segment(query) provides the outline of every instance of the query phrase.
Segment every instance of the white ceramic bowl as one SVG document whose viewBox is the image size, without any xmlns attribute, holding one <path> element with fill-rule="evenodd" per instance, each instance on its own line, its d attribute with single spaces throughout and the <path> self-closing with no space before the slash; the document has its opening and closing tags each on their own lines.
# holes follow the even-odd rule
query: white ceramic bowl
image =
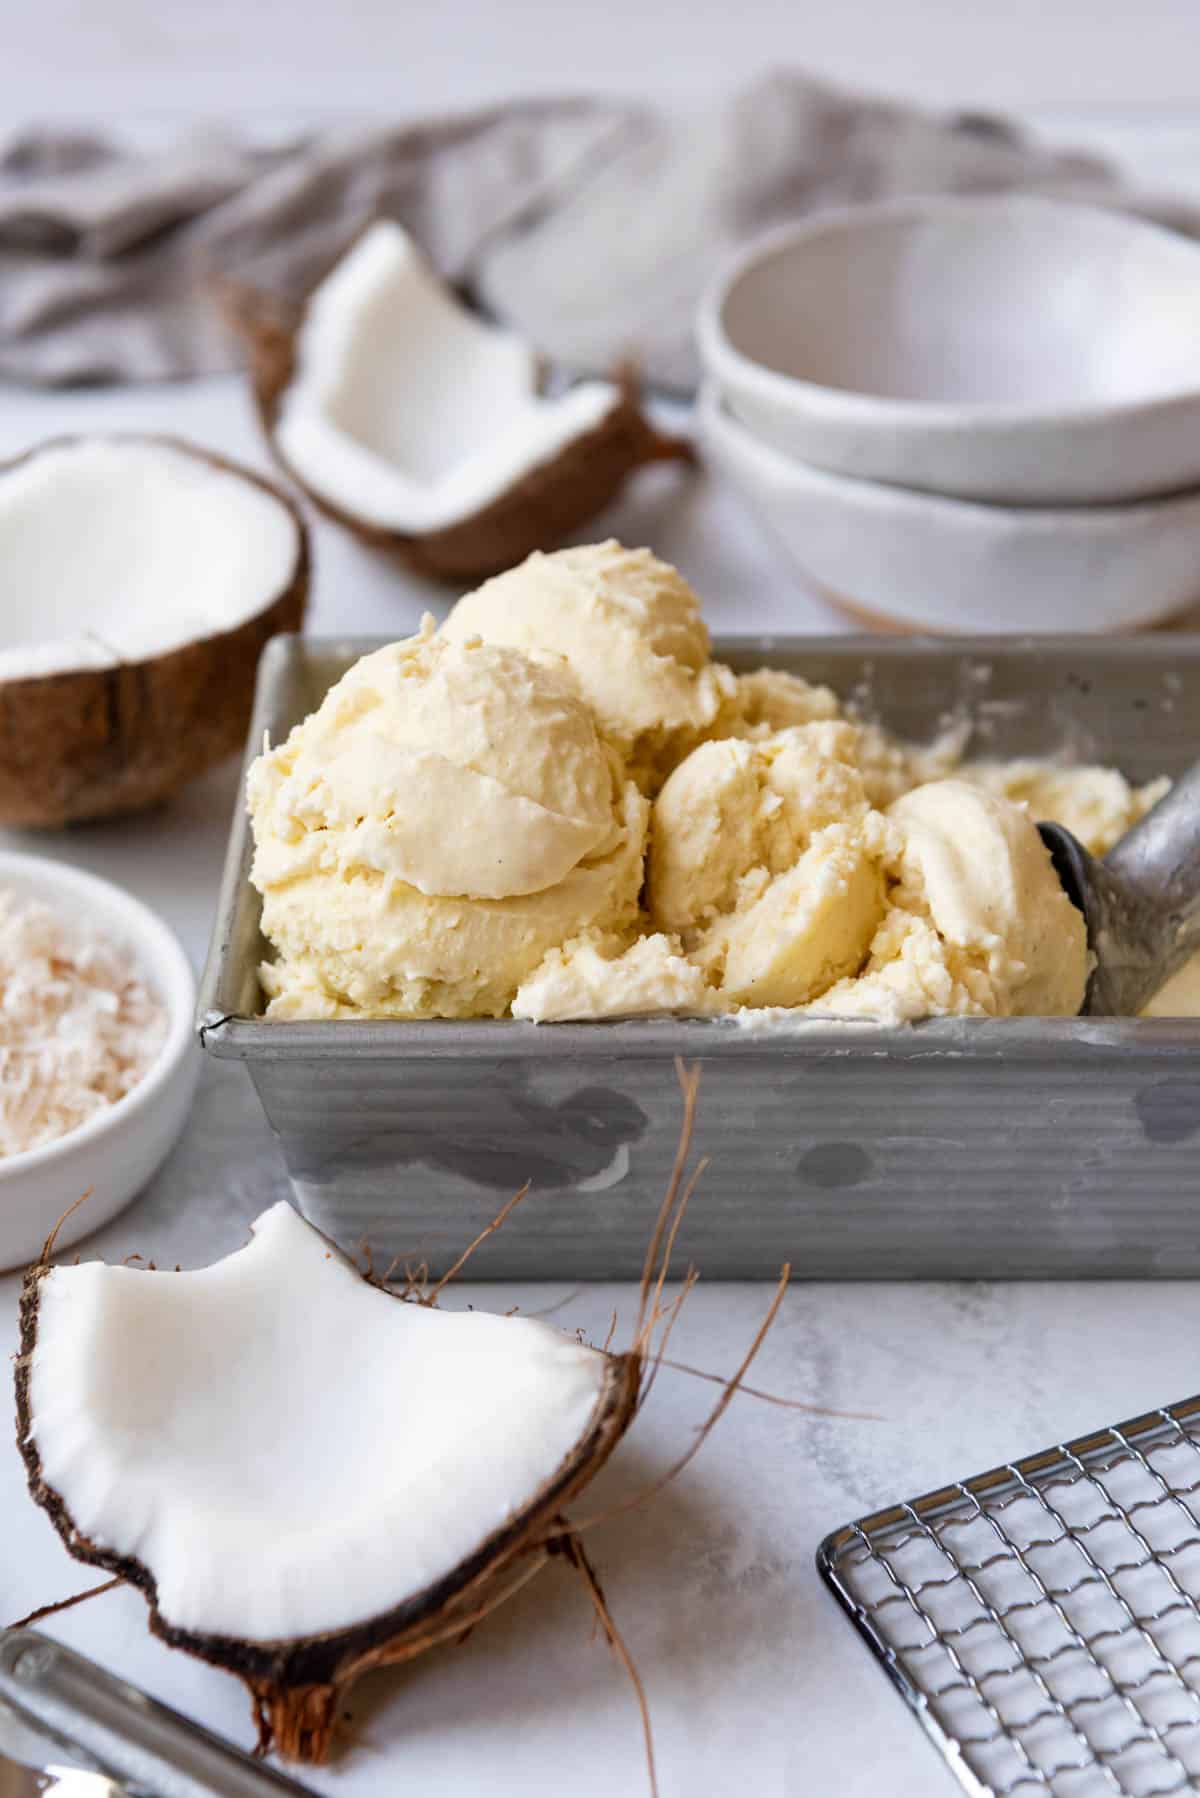
<svg viewBox="0 0 1200 1798">
<path fill-rule="evenodd" d="M 59 1218 L 90 1187 L 90 1197 L 64 1224 L 55 1244 L 59 1251 L 107 1222 L 142 1189 L 175 1143 L 189 1114 L 200 1065 L 193 1032 L 195 985 L 192 969 L 174 935 L 153 912 L 114 884 L 43 857 L 0 852 L 0 886 L 28 899 L 39 899 L 88 922 L 128 949 L 167 1011 L 167 1029 L 161 1051 L 143 1079 L 127 1095 L 68 1134 L 46 1145 L 0 1160 L 0 1269 L 32 1262 Z"/>
<path fill-rule="evenodd" d="M 884 621 L 941 632 L 1052 631 L 1110 632 L 1150 625 L 1200 600 L 1200 493 L 1126 506 L 1068 509 L 987 505 L 926 494 L 821 471 L 762 443 L 729 413 L 711 387 L 701 395 L 697 424 L 710 461 L 738 488 L 808 580 L 836 603 L 873 623 Z"/>
<path fill-rule="evenodd" d="M 696 330 L 703 364 L 736 417 L 773 446 L 830 471 L 953 495 L 1019 504 L 1120 502 L 1200 485 L 1200 246 L 1161 227 L 1100 209 L 1034 197 L 971 197 L 903 201 L 823 214 L 753 245 L 718 280 L 701 304 Z"/>
</svg>

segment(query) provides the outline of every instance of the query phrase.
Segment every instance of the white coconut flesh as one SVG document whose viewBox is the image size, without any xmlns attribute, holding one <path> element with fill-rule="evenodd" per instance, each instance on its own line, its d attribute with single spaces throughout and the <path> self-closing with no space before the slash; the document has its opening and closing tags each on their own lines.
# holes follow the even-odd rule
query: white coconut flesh
<svg viewBox="0 0 1200 1798">
<path fill-rule="evenodd" d="M 523 340 L 472 315 L 447 291 L 400 226 L 382 222 L 372 226 L 313 293 L 296 337 L 294 374 L 282 396 L 273 434 L 282 458 L 312 492 L 351 517 L 375 527 L 417 537 L 475 517 L 537 467 L 551 462 L 622 402 L 617 386 L 590 380 L 554 397 L 539 396 L 537 356 Z"/>
<path fill-rule="evenodd" d="M 277 599 L 295 578 L 300 550 L 299 526 L 281 499 L 229 469 L 169 444 L 146 439 L 94 438 L 51 444 L 0 472 L 0 564 L 4 571 L 4 602 L 0 610 L 0 680 L 50 674 L 151 658 L 242 625 Z"/>
<path fill-rule="evenodd" d="M 179 1629 L 255 1642 L 288 1640 L 339 1631 L 384 1614 L 450 1574 L 535 1497 L 587 1435 L 604 1388 L 608 1358 L 536 1320 L 429 1308 L 374 1288 L 284 1202 L 257 1218 L 249 1245 L 203 1271 L 165 1274 L 94 1263 L 53 1268 L 42 1277 L 29 1385 L 30 1431 L 45 1480 L 62 1499 L 74 1527 L 99 1548 L 140 1561 L 153 1575 L 162 1617 Z"/>
</svg>

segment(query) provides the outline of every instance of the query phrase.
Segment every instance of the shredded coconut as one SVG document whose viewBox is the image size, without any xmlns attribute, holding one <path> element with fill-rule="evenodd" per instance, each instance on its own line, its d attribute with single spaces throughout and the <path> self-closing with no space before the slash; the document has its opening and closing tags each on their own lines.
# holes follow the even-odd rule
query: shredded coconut
<svg viewBox="0 0 1200 1798">
<path fill-rule="evenodd" d="M 0 890 L 0 1159 L 61 1138 L 124 1096 L 143 1078 L 158 1053 L 167 1028 L 164 1008 L 147 987 L 128 952 L 92 928 L 82 926 L 43 903 L 19 901 L 13 893 Z"/>
</svg>

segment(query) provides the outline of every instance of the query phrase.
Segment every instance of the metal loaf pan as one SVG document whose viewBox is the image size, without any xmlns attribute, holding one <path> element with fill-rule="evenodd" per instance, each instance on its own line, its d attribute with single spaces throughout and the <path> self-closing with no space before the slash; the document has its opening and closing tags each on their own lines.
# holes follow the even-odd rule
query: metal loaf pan
<svg viewBox="0 0 1200 1798">
<path fill-rule="evenodd" d="M 527 1178 L 533 1191 L 470 1262 L 476 1278 L 623 1278 L 636 1276 L 676 1147 L 680 1116 L 676 1057 L 703 1066 L 696 1145 L 711 1161 L 681 1234 L 678 1254 L 714 1278 L 770 1277 L 787 1258 L 801 1278 L 1200 1276 L 1200 1020 L 936 1020 L 904 1028 L 803 1019 L 756 1030 L 725 1020 L 641 1020 L 542 1027 L 516 1022 L 264 1022 L 255 968 L 263 954 L 257 897 L 247 880 L 252 841 L 240 807 L 233 824 L 216 929 L 199 1001 L 199 1036 L 210 1055 L 244 1060 L 279 1139 L 302 1212 L 350 1250 L 367 1239 L 378 1263 L 397 1256 L 443 1268 Z M 741 669 L 767 662 L 824 682 L 900 735 L 920 742 L 951 718 L 970 718 L 972 755 L 1062 755 L 1116 764 L 1135 780 L 1181 771 L 1200 750 L 1200 635 L 1127 639 L 758 638 L 718 641 L 714 652 Z M 281 637 L 263 655 L 249 743 L 281 739 L 357 656 L 378 644 Z"/>
</svg>

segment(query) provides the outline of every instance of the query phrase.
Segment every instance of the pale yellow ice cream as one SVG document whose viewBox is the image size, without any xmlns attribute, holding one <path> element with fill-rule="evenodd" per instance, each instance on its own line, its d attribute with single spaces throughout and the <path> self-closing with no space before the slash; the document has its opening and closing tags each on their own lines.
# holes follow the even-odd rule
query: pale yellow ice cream
<svg viewBox="0 0 1200 1798">
<path fill-rule="evenodd" d="M 883 820 L 869 806 L 854 756 L 859 734 L 849 723 L 828 721 L 777 732 L 760 741 L 726 740 L 702 744 L 669 777 L 653 807 L 647 891 L 650 919 L 663 930 L 677 932 L 725 1005 L 800 1005 L 861 965 L 883 912 Z"/>
<path fill-rule="evenodd" d="M 852 826 L 832 825 L 817 834 L 790 870 L 758 888 L 749 881 L 733 919 L 717 923 L 699 949 L 704 965 L 713 972 L 726 1007 L 799 1006 L 818 1001 L 833 985 L 862 964 L 885 909 L 882 859 L 872 841 Z"/>
<path fill-rule="evenodd" d="M 733 691 L 709 734 L 713 737 L 762 741 L 780 731 L 820 721 L 841 720 L 843 707 L 831 690 L 783 670 L 763 667 L 733 677 Z M 964 724 L 944 728 L 928 745 L 903 744 L 871 722 L 858 722 L 854 758 L 866 795 L 873 805 L 885 806 L 915 785 L 945 776 L 959 766 L 967 731 Z"/>
<path fill-rule="evenodd" d="M 944 780 L 914 788 L 883 813 L 871 805 L 857 758 L 870 740 L 846 722 L 822 722 L 781 730 L 759 741 L 732 740 L 702 745 L 669 777 L 652 810 L 647 902 L 653 924 L 679 933 L 689 956 L 704 969 L 723 1006 L 798 1007 L 898 1022 L 935 1013 L 1057 1013 L 1079 1010 L 1088 967 L 1084 922 L 1063 892 L 1032 822 L 1015 805 L 961 781 Z"/>
<path fill-rule="evenodd" d="M 962 765 L 962 776 L 1022 806 L 1035 821 L 1052 820 L 1066 826 L 1092 854 L 1103 855 L 1167 792 L 1170 783 L 1164 777 L 1137 788 L 1116 769 L 1091 765 L 1069 766 L 1043 760 L 1021 759 L 1008 762 L 976 761 Z"/>
<path fill-rule="evenodd" d="M 274 1016 L 470 1016 L 506 1013 L 518 987 L 551 947 L 591 926 L 633 928 L 641 879 L 647 807 L 560 670 L 496 646 L 437 638 L 428 622 L 422 634 L 367 656 L 330 690 L 318 710 L 250 768 L 248 796 L 256 843 L 251 879 L 263 896 L 263 928 L 278 956 L 262 973 Z"/>
<path fill-rule="evenodd" d="M 519 989 L 512 1006 L 513 1016 L 538 1022 L 642 1016 L 675 1012 L 697 1013 L 715 1009 L 714 998 L 701 970 L 684 956 L 678 940 L 658 933 L 639 938 L 626 948 L 617 940 L 579 938 L 549 953 L 532 976 Z"/>
<path fill-rule="evenodd" d="M 827 686 L 811 683 L 792 673 L 767 666 L 736 676 L 734 690 L 721 722 L 728 726 L 728 734 L 753 738 L 769 735 L 780 730 L 818 721 L 840 719 L 842 709 L 838 697 Z"/>
<path fill-rule="evenodd" d="M 441 635 L 457 642 L 476 634 L 534 656 L 565 656 L 572 679 L 606 736 L 620 747 L 633 773 L 647 785 L 654 785 L 663 768 L 711 728 L 736 691 L 732 674 L 709 659 L 709 640 L 696 595 L 677 570 L 645 549 L 628 550 L 614 541 L 535 555 L 459 600 L 442 627 Z"/>
<path fill-rule="evenodd" d="M 1083 921 L 1062 892 L 1034 823 L 1054 816 L 1100 854 L 1157 799 L 1162 784 L 1135 790 L 1116 771 L 1036 762 L 963 762 L 963 728 L 920 750 L 847 718 L 832 691 L 776 669 L 737 674 L 712 662 L 696 596 L 679 573 L 649 553 L 610 543 L 532 557 L 460 601 L 444 625 L 362 659 L 286 741 L 253 764 L 248 791 L 256 848 L 251 879 L 263 895 L 263 928 L 276 954 L 262 975 L 272 1017 L 518 1017 L 539 1021 L 784 1008 L 893 1023 L 940 1015 L 1073 1014 L 1082 1001 L 1089 963 Z"/>
<path fill-rule="evenodd" d="M 819 1005 L 835 1015 L 876 1017 L 895 1022 L 931 1015 L 1074 1015 L 1083 1003 L 1089 964 L 1084 918 L 1065 895 L 1033 822 L 1011 803 L 954 778 L 915 788 L 889 807 L 888 819 L 899 832 L 898 852 L 889 869 L 889 908 L 862 973 L 827 990 Z"/>
<path fill-rule="evenodd" d="M 655 802 L 649 863 L 647 905 L 657 925 L 672 932 L 702 925 L 733 906 L 740 880 L 756 866 L 778 875 L 791 868 L 815 831 L 829 825 L 855 821 L 867 811 L 868 803 L 855 755 L 859 734 L 852 724 L 830 721 L 775 733 L 758 742 L 735 739 L 714 741 L 701 745 L 672 772 Z"/>
<path fill-rule="evenodd" d="M 1092 766 L 1073 767 L 1026 759 L 1009 763 L 978 763 L 964 767 L 963 774 L 1022 805 L 1034 819 L 1053 819 L 1065 825 L 1095 855 L 1104 855 L 1166 792 L 1170 783 L 1163 777 L 1137 788 L 1115 769 Z M 1145 1007 L 1142 1015 L 1154 1017 L 1200 1017 L 1200 959 L 1199 955 L 1186 962 Z"/>
</svg>

